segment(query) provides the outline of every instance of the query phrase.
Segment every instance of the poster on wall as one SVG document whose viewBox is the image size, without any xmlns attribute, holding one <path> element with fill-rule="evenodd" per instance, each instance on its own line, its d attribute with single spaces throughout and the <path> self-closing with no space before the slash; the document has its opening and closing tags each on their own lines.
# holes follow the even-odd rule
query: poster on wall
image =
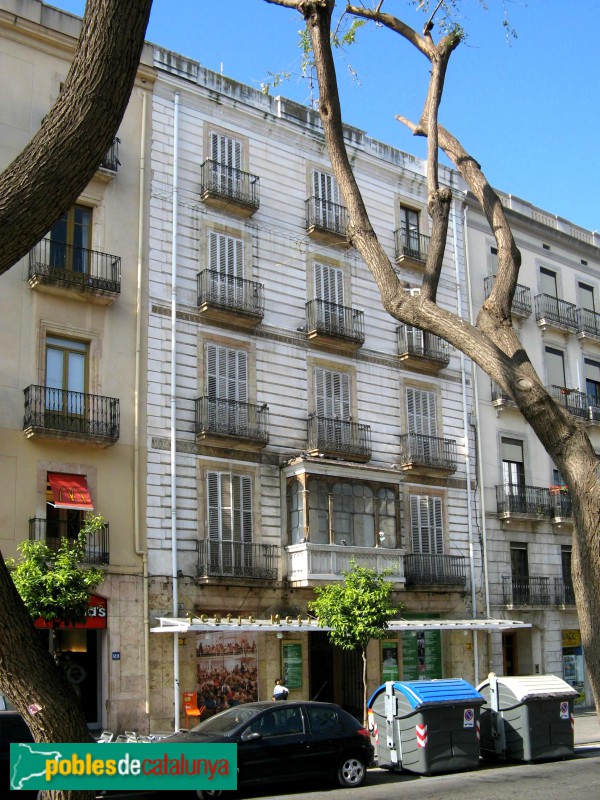
<svg viewBox="0 0 600 800">
<path fill-rule="evenodd" d="M 399 680 L 398 650 L 398 642 L 395 640 L 383 640 L 381 644 L 382 682 Z"/>
<path fill-rule="evenodd" d="M 302 689 L 302 644 L 299 642 L 287 641 L 282 643 L 283 684 L 289 689 Z"/>
<path fill-rule="evenodd" d="M 230 707 L 258 700 L 257 665 L 257 647 L 255 634 L 244 632 L 213 632 L 197 634 L 196 642 L 198 707 L 205 706 L 206 711 L 203 716 L 208 716 Z"/>
<path fill-rule="evenodd" d="M 402 680 L 420 680 L 439 679 L 443 678 L 442 671 L 441 631 L 420 631 L 404 633 L 402 637 Z"/>
<path fill-rule="evenodd" d="M 562 631 L 563 679 L 579 692 L 579 696 L 574 701 L 574 705 L 585 705 L 585 693 L 584 662 L 580 631 L 576 629 Z"/>
</svg>

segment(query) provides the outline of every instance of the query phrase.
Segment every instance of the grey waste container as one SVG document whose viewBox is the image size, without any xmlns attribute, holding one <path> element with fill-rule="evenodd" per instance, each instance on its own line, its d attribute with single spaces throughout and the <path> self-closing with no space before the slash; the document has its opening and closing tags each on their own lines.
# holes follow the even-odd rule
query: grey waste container
<svg viewBox="0 0 600 800">
<path fill-rule="evenodd" d="M 554 675 L 510 676 L 501 677 L 492 673 L 477 688 L 486 701 L 481 710 L 481 754 L 485 757 L 496 757 L 520 761 L 550 760 L 568 757 L 574 754 L 574 733 L 573 704 L 578 692 L 562 679 Z"/>
<path fill-rule="evenodd" d="M 374 739 L 378 766 L 395 770 L 404 769 L 415 773 L 428 774 L 476 768 L 479 763 L 479 712 L 484 699 L 473 686 L 461 679 L 442 679 L 436 680 L 387 682 L 377 689 L 368 702 L 369 725 Z"/>
</svg>

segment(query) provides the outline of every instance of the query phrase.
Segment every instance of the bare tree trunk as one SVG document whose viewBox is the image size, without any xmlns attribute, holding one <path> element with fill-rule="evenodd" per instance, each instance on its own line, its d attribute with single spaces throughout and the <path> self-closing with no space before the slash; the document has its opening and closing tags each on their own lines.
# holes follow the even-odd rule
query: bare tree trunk
<svg viewBox="0 0 600 800">
<path fill-rule="evenodd" d="M 58 217 L 72 205 L 90 180 L 114 139 L 128 103 L 140 58 L 152 0 L 87 0 L 86 14 L 73 63 L 57 101 L 44 120 L 39 131 L 18 157 L 0 176 L 0 275 L 10 268 L 44 236 Z"/>
</svg>

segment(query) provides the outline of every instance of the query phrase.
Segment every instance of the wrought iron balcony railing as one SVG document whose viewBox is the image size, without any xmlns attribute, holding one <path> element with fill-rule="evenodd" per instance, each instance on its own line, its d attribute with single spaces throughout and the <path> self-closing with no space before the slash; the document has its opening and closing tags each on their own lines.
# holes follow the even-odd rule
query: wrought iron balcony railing
<svg viewBox="0 0 600 800">
<path fill-rule="evenodd" d="M 74 287 L 80 289 L 119 293 L 121 289 L 121 261 L 120 257 L 56 241 L 52 239 L 43 239 L 29 252 L 29 280 L 42 279 L 52 280 L 66 287 Z"/>
<path fill-rule="evenodd" d="M 573 415 L 585 418 L 588 418 L 590 413 L 588 399 L 586 393 L 578 390 L 557 385 L 551 385 L 546 387 L 547 391 L 552 397 L 556 403 L 562 406 Z"/>
<path fill-rule="evenodd" d="M 578 336 L 589 336 L 595 339 L 600 339 L 600 314 L 590 310 L 582 308 L 576 308 L 577 332 Z"/>
<path fill-rule="evenodd" d="M 567 488 L 559 487 L 550 487 L 549 492 L 550 500 L 551 516 L 553 520 L 568 519 L 572 517 L 572 498 Z"/>
<path fill-rule="evenodd" d="M 333 418 L 311 415 L 308 419 L 308 450 L 334 457 L 345 457 L 350 460 L 369 461 L 372 452 L 371 439 L 371 428 L 367 425 Z"/>
<path fill-rule="evenodd" d="M 547 294 L 541 294 L 534 297 L 536 320 L 537 322 L 556 327 L 562 329 L 572 331 L 576 331 L 578 327 L 575 305 Z"/>
<path fill-rule="evenodd" d="M 407 258 L 414 261 L 425 262 L 428 255 L 430 243 L 430 237 L 426 235 L 414 232 L 403 233 L 402 229 L 398 229 L 394 232 L 395 240 L 395 256 L 397 261 Z"/>
<path fill-rule="evenodd" d="M 246 439 L 266 444 L 269 438 L 268 427 L 268 407 L 264 404 L 260 406 L 242 402 L 205 396 L 196 400 L 195 417 L 195 434 L 214 435 Z"/>
<path fill-rule="evenodd" d="M 279 547 L 275 545 L 244 542 L 238 541 L 226 541 L 219 539 L 205 539 L 198 542 L 198 552 L 197 573 L 198 577 L 231 577 L 274 581 L 278 579 Z"/>
<path fill-rule="evenodd" d="M 518 284 L 517 283 L 511 306 L 511 313 L 516 316 L 525 317 L 530 317 L 532 310 L 532 305 L 531 292 L 530 288 L 524 285 Z M 486 299 L 490 296 L 496 275 L 489 275 L 484 278 L 484 290 Z"/>
<path fill-rule="evenodd" d="M 512 514 L 529 516 L 534 518 L 541 517 L 550 517 L 550 494 L 548 488 L 513 484 L 496 485 L 497 514 L 507 517 Z"/>
<path fill-rule="evenodd" d="M 260 181 L 259 177 L 209 158 L 201 165 L 201 193 L 202 199 L 217 197 L 226 200 L 231 200 L 255 210 L 260 206 L 260 195 L 259 191 Z"/>
<path fill-rule="evenodd" d="M 413 326 L 405 325 L 401 325 L 397 328 L 398 344 L 398 351 L 400 356 L 407 355 L 429 359 L 439 362 L 441 364 L 448 365 L 450 359 L 448 342 L 439 337 Z"/>
<path fill-rule="evenodd" d="M 348 339 L 362 344 L 365 340 L 364 325 L 364 315 L 363 311 L 318 299 L 306 302 L 306 314 L 307 332 Z"/>
<path fill-rule="evenodd" d="M 57 551 L 63 539 L 74 540 L 80 532 L 80 525 L 65 519 L 48 520 L 43 518 L 29 518 L 29 540 L 34 541 L 45 541 L 50 550 Z M 85 548 L 85 564 L 109 565 L 109 524 L 105 523 L 101 528 L 90 533 Z"/>
<path fill-rule="evenodd" d="M 400 435 L 400 451 L 399 458 L 401 464 L 411 464 L 445 470 L 455 470 L 457 466 L 456 444 L 454 440 L 412 433 Z"/>
<path fill-rule="evenodd" d="M 43 386 L 31 385 L 24 390 L 25 404 L 23 430 L 30 436 L 47 434 L 62 435 L 67 438 L 98 440 L 112 443 L 119 439 L 120 431 L 120 406 L 119 399 Z"/>
<path fill-rule="evenodd" d="M 261 319 L 264 315 L 264 288 L 262 284 L 230 275 L 225 275 L 214 270 L 205 270 L 197 275 L 197 306 L 201 307 L 206 304 L 215 307 L 251 315 Z"/>
<path fill-rule="evenodd" d="M 306 218 L 307 230 L 319 229 L 342 237 L 346 237 L 348 225 L 348 214 L 347 209 L 343 206 L 316 196 L 312 196 L 305 201 L 306 209 Z"/>
<path fill-rule="evenodd" d="M 120 164 L 118 156 L 118 146 L 121 140 L 117 137 L 113 140 L 112 144 L 102 160 L 99 167 L 116 173 Z"/>
<path fill-rule="evenodd" d="M 510 395 L 503 391 L 500 386 L 493 381 L 491 381 L 491 399 L 493 404 L 498 407 L 512 406 L 516 408 L 516 404 Z"/>
<path fill-rule="evenodd" d="M 503 604 L 514 606 L 548 606 L 552 604 L 550 588 L 550 579 L 547 577 L 535 577 L 527 576 L 523 577 L 503 576 Z"/>
<path fill-rule="evenodd" d="M 453 556 L 437 554 L 415 554 L 405 554 L 405 573 L 407 585 L 466 585 L 466 558 L 462 556 Z"/>
<path fill-rule="evenodd" d="M 555 593 L 555 601 L 556 605 L 573 606 L 576 604 L 574 590 L 572 580 L 568 579 L 555 577 L 554 581 Z"/>
</svg>

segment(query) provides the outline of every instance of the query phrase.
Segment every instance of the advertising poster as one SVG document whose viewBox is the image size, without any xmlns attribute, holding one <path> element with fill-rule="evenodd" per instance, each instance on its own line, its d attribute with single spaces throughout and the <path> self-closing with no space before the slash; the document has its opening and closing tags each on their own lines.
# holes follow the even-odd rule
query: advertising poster
<svg viewBox="0 0 600 800">
<path fill-rule="evenodd" d="M 442 679 L 442 662 L 441 631 L 420 631 L 404 633 L 402 639 L 402 680 L 409 680 Z"/>
<path fill-rule="evenodd" d="M 563 676 L 563 679 L 579 692 L 579 696 L 574 701 L 575 705 L 585 705 L 584 659 L 580 631 L 576 629 L 562 631 Z"/>
<path fill-rule="evenodd" d="M 289 689 L 302 689 L 302 644 L 298 642 L 287 641 L 282 643 L 283 684 Z"/>
<path fill-rule="evenodd" d="M 398 642 L 395 640 L 385 640 L 381 642 L 382 676 L 382 682 L 391 681 L 397 681 L 399 677 L 398 650 Z"/>
<path fill-rule="evenodd" d="M 198 634 L 196 639 L 198 707 L 205 706 L 204 718 L 224 709 L 244 703 L 258 700 L 256 635 L 248 632 L 213 632 Z"/>
</svg>

